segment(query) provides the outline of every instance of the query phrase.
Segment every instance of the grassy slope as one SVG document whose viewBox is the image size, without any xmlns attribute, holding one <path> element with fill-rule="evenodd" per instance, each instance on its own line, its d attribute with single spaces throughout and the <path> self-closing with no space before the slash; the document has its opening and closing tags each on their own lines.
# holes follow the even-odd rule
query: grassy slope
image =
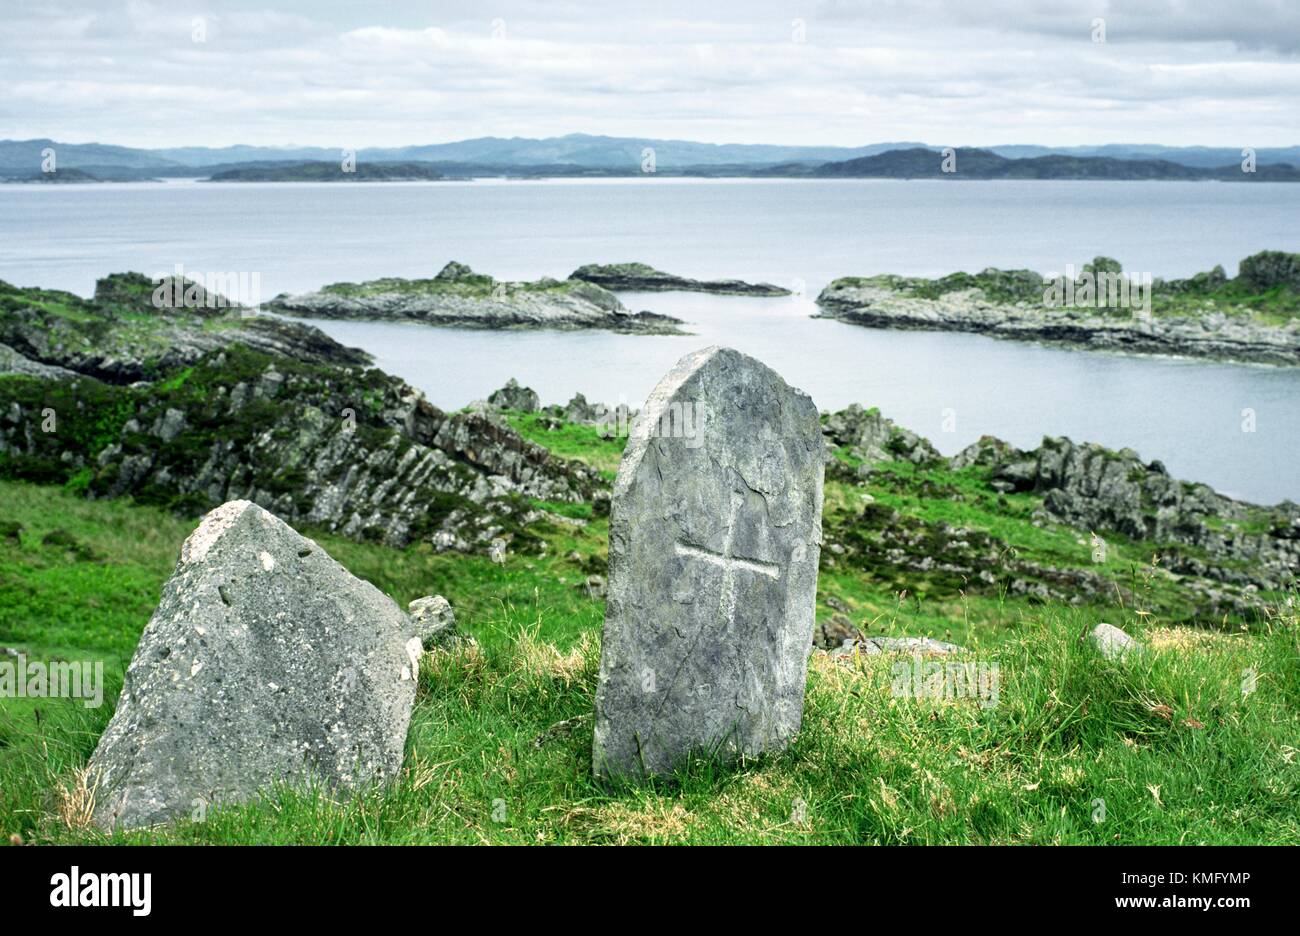
<svg viewBox="0 0 1300 936">
<path fill-rule="evenodd" d="M 589 778 L 591 715 L 603 605 L 580 586 L 603 559 L 608 525 L 598 517 L 582 528 L 549 525 L 546 556 L 493 564 L 485 558 L 434 554 L 424 546 L 403 550 L 316 535 L 329 553 L 403 603 L 428 592 L 447 595 L 477 646 L 426 657 L 402 775 L 390 788 L 343 797 L 282 789 L 258 803 L 214 812 L 204 821 L 117 837 L 134 842 L 1273 842 L 1300 843 L 1294 800 L 1300 792 L 1300 666 L 1293 610 L 1248 634 L 1172 632 L 1147 608 L 1041 606 L 1005 598 L 900 596 L 883 577 L 846 571 L 823 573 L 818 616 L 829 616 L 828 596 L 849 604 L 872 632 L 950 634 L 1001 668 L 998 706 L 893 697 L 889 657 L 838 663 L 814 655 L 803 731 L 790 751 L 735 770 L 700 762 L 647 789 L 606 789 Z M 112 673 L 107 698 L 114 699 L 125 664 L 194 521 L 123 502 L 91 502 L 55 488 L 0 482 L 0 518 L 24 524 L 19 543 L 0 538 L 0 645 L 20 647 L 35 657 L 105 658 Z M 37 841 L 100 840 L 84 823 L 86 797 L 76 778 L 111 712 L 69 701 L 0 700 L 0 833 Z M 1076 534 L 1034 527 L 992 504 L 914 496 L 884 480 L 866 491 L 884 503 L 967 525 L 996 524 L 1024 550 L 1089 560 Z M 534 416 L 511 417 L 527 435 L 611 472 L 620 447 L 576 426 L 548 432 Z M 1151 641 L 1157 651 L 1127 663 L 1102 662 L 1079 635 L 1103 617 Z M 831 482 L 827 494 L 828 519 L 853 508 L 863 489 Z M 55 528 L 70 532 L 83 550 L 41 543 Z M 1241 691 L 1251 671 L 1256 691 Z"/>
</svg>

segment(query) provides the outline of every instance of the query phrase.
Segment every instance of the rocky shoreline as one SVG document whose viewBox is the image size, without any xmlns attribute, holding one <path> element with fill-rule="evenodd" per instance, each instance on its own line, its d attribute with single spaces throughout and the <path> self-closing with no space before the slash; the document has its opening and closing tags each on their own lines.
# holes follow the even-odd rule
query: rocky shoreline
<svg viewBox="0 0 1300 936">
<path fill-rule="evenodd" d="M 268 311 L 291 316 L 312 318 L 419 322 L 432 325 L 490 329 L 601 329 L 624 333 L 664 335 L 681 334 L 679 319 L 644 311 L 635 313 L 627 309 L 611 291 L 587 281 L 543 279 L 527 283 L 498 281 L 453 260 L 432 280 L 389 278 L 361 283 L 336 283 L 310 293 L 295 296 L 281 295 L 264 305 Z"/>
<path fill-rule="evenodd" d="M 590 264 L 580 267 L 571 274 L 570 279 L 592 283 L 612 291 L 644 292 L 653 291 L 675 291 L 698 292 L 722 295 L 760 296 L 780 297 L 792 295 L 790 290 L 767 283 L 751 283 L 736 279 L 713 280 L 697 280 L 666 273 L 642 263 L 632 262 L 617 264 Z"/>
<path fill-rule="evenodd" d="M 1220 359 L 1248 363 L 1300 365 L 1300 327 L 1293 325 L 1285 329 L 1239 321 L 1220 313 L 1201 318 L 1121 320 L 1070 309 L 1052 313 L 991 303 L 976 291 L 948 294 L 936 300 L 899 295 L 888 288 L 830 284 L 817 298 L 822 312 L 817 316 L 875 328 L 969 332 L 1004 339 L 1031 341 L 1096 350 Z"/>
<path fill-rule="evenodd" d="M 836 279 L 818 295 L 819 317 L 875 328 L 955 331 L 1094 350 L 1166 355 L 1280 365 L 1300 365 L 1300 255 L 1268 251 L 1243 260 L 1239 278 L 1228 280 L 1221 268 L 1186 280 L 1154 281 L 1151 285 L 1152 308 L 1049 307 L 1042 298 L 1050 282 L 1030 271 L 986 270 L 978 274 L 957 274 L 937 280 L 920 280 L 891 276 Z M 1099 257 L 1083 271 L 1119 274 L 1119 264 Z"/>
<path fill-rule="evenodd" d="M 230 500 L 247 499 L 291 521 L 398 547 L 421 542 L 440 552 L 544 551 L 538 524 L 582 524 L 609 513 L 609 470 L 553 454 L 548 441 L 578 431 L 617 465 L 621 434 L 634 414 L 575 398 L 566 406 L 541 406 L 536 393 L 513 382 L 462 412 L 443 412 L 403 381 L 367 365 L 367 357 L 300 323 L 178 310 L 141 316 L 151 293 L 145 278 L 129 275 L 101 280 L 93 301 L 55 292 L 0 287 L 0 476 L 63 487 L 93 498 L 126 496 L 191 516 Z M 824 515 L 823 565 L 898 592 L 922 592 L 943 601 L 977 593 L 1074 604 L 1134 598 L 1140 584 L 1132 563 L 1145 565 L 1161 599 L 1187 622 L 1216 623 L 1229 614 L 1246 621 L 1295 585 L 1300 565 L 1300 507 L 1291 502 L 1265 507 L 1234 501 L 1201 484 L 1182 482 L 1133 453 L 1051 437 L 1029 452 L 988 437 L 951 458 L 873 409 L 853 406 L 822 417 L 829 482 L 853 493 Z M 1129 557 L 1120 567 L 1106 559 L 1107 540 Z M 845 640 L 837 624 L 822 636 L 827 647 Z M 966 504 L 954 514 L 934 513 L 927 504 Z M 598 592 L 602 568 L 593 565 L 587 585 Z"/>
</svg>

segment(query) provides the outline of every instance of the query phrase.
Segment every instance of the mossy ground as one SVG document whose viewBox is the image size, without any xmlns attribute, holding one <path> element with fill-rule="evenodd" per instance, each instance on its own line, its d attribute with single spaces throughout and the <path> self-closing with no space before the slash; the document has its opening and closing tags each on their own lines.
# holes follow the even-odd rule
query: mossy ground
<svg viewBox="0 0 1300 936">
<path fill-rule="evenodd" d="M 583 585 L 606 558 L 607 521 L 575 507 L 585 526 L 542 524 L 545 552 L 494 564 L 486 557 L 436 553 L 421 544 L 402 550 L 306 531 L 343 564 L 402 603 L 424 594 L 444 594 L 475 644 L 426 656 L 402 774 L 390 787 L 346 795 L 287 789 L 165 829 L 114 836 L 115 841 L 147 843 L 679 842 L 686 843 L 1299 843 L 1300 646 L 1294 609 L 1284 603 L 1247 631 L 1210 632 L 1171 628 L 1158 600 L 1145 606 L 1041 604 L 1002 595 L 926 594 L 848 566 L 822 573 L 817 614 L 823 619 L 844 603 L 871 633 L 949 635 L 972 650 L 965 660 L 998 667 L 997 705 L 966 698 L 931 701 L 894 693 L 899 659 L 882 656 L 843 661 L 813 656 L 803 730 L 788 752 L 727 768 L 704 760 L 645 788 L 602 786 L 590 778 L 591 720 L 603 602 Z M 0 518 L 22 527 L 0 538 L 0 643 L 33 657 L 105 660 L 109 701 L 194 519 L 124 501 L 90 501 L 63 487 L 0 481 Z M 35 842 L 104 841 L 85 821 L 89 798 L 79 774 L 111 713 L 111 703 L 92 711 L 76 700 L 0 700 L 0 833 Z M 923 472 L 894 466 L 860 486 L 833 481 L 827 485 L 827 518 L 850 516 L 864 495 L 913 516 L 990 529 L 1029 553 L 1082 564 L 1090 561 L 1076 535 L 1019 519 L 1033 504 L 982 499 L 974 472 Z M 516 414 L 511 421 L 532 438 L 611 470 L 611 443 L 578 426 L 553 430 Z M 1117 663 L 1101 659 L 1081 635 L 1102 618 L 1149 642 L 1152 652 Z M 965 500 L 917 496 L 922 483 L 953 487 Z M 1119 545 L 1123 562 L 1140 563 L 1140 546 Z"/>
</svg>

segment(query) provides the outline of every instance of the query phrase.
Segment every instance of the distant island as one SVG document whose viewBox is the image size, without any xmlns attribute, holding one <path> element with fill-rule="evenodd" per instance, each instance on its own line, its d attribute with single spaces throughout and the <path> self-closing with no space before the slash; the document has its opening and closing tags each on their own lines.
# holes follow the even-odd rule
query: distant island
<svg viewBox="0 0 1300 936">
<path fill-rule="evenodd" d="M 206 181 L 217 182 L 286 182 L 299 181 L 322 182 L 412 181 L 442 180 L 445 176 L 429 163 L 359 163 L 345 172 L 340 161 L 329 162 L 314 161 L 309 162 L 282 164 L 269 164 L 230 169 L 215 173 Z"/>
<path fill-rule="evenodd" d="M 753 176 L 768 177 L 998 180 L 1198 180 L 1293 182 L 1300 181 L 1300 170 L 1289 164 L 1258 165 L 1252 172 L 1244 172 L 1240 163 L 1217 167 L 1190 166 L 1162 159 L 1138 159 L 1095 156 L 1087 157 L 1056 154 L 1021 158 L 1009 158 L 985 149 L 959 148 L 946 152 L 918 147 L 813 166 L 791 164 L 753 171 Z"/>
<path fill-rule="evenodd" d="M 49 172 L 38 172 L 23 176 L 13 176 L 0 178 L 3 182 L 24 184 L 67 184 L 98 183 L 106 181 L 84 170 L 73 168 L 67 168 Z M 144 179 L 135 180 L 130 181 L 148 181 Z"/>
<path fill-rule="evenodd" d="M 632 313 L 609 289 L 580 279 L 557 280 L 548 276 L 532 282 L 505 282 L 474 271 L 467 265 L 452 260 L 432 279 L 385 278 L 361 283 L 335 283 L 301 296 L 280 295 L 264 306 L 269 311 L 296 317 L 361 320 L 412 321 L 432 325 L 503 330 L 538 329 L 605 329 L 617 332 L 648 334 L 680 334 L 680 319 L 648 312 Z"/>
<path fill-rule="evenodd" d="M 822 317 L 874 328 L 972 332 L 1000 338 L 1034 341 L 1093 349 L 1209 358 L 1267 364 L 1300 365 L 1300 253 L 1264 251 L 1241 260 L 1237 277 L 1229 278 L 1221 266 L 1186 279 L 1166 280 L 1126 275 L 1117 260 L 1099 256 L 1075 274 L 1050 279 L 1030 270 L 987 269 L 975 274 L 960 272 L 936 279 L 886 275 L 838 278 L 829 284 L 816 299 Z"/>
<path fill-rule="evenodd" d="M 771 296 L 789 296 L 790 290 L 767 283 L 750 283 L 739 280 L 697 280 L 666 273 L 643 263 L 630 262 L 618 264 L 590 264 L 582 266 L 571 274 L 570 279 L 593 283 L 612 291 L 662 291 L 699 292 L 723 295 Z"/>
</svg>

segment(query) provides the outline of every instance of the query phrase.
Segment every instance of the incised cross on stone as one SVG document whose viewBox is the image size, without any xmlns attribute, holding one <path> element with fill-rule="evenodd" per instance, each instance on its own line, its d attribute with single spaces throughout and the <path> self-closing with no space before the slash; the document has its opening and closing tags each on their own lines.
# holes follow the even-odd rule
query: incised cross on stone
<svg viewBox="0 0 1300 936">
<path fill-rule="evenodd" d="M 735 577 L 737 570 L 744 570 L 778 580 L 781 573 L 780 567 L 774 564 L 735 556 L 733 552 L 736 523 L 744 498 L 740 492 L 732 491 L 730 511 L 721 553 L 683 542 L 675 543 L 675 554 L 698 559 L 722 568 L 722 586 L 720 598 L 720 609 L 728 630 L 732 630 L 735 624 L 736 604 Z"/>
</svg>

